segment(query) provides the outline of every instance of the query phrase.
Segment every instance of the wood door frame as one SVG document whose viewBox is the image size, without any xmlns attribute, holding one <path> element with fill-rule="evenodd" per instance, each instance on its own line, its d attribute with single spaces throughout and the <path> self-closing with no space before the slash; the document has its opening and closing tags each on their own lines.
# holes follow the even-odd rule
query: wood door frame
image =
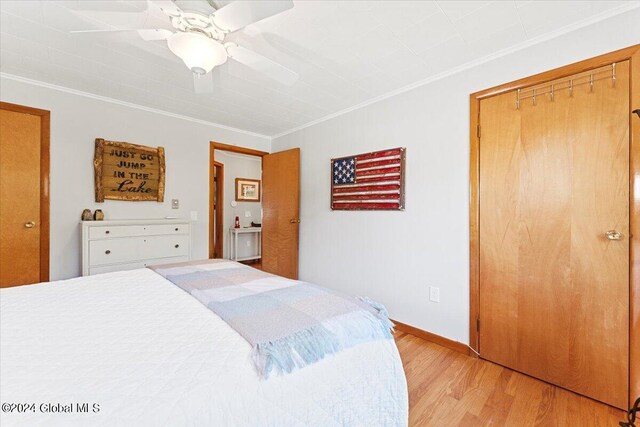
<svg viewBox="0 0 640 427">
<path fill-rule="evenodd" d="M 210 258 L 214 258 L 217 253 L 219 257 L 223 257 L 223 231 L 224 209 L 224 166 L 221 162 L 214 161 L 213 164 L 214 172 L 216 167 L 219 168 L 219 173 L 214 175 L 213 187 L 218 189 L 215 192 L 216 196 L 214 214 L 215 218 L 215 222 L 210 222 L 214 230 L 215 239 L 214 240 L 214 251 Z M 214 198 L 212 194 L 212 207 L 214 204 Z"/>
<path fill-rule="evenodd" d="M 40 258 L 40 282 L 49 282 L 50 250 L 50 195 L 49 191 L 50 177 L 50 111 L 0 101 L 0 109 L 20 113 L 37 116 L 41 117 L 40 154 L 40 250 L 39 256 Z"/>
<path fill-rule="evenodd" d="M 470 95 L 470 213 L 469 222 L 470 238 L 470 314 L 469 321 L 470 347 L 480 356 L 479 351 L 480 271 L 479 189 L 480 179 L 479 155 L 480 133 L 479 123 L 480 115 L 480 100 L 523 88 L 544 83 L 618 62 L 629 60 L 630 66 L 630 106 L 629 119 L 630 141 L 630 196 L 629 212 L 630 225 L 629 248 L 630 252 L 629 273 L 630 288 L 629 301 L 629 352 L 629 406 L 640 394 L 640 362 L 630 363 L 634 361 L 640 361 L 640 184 L 640 128 L 640 117 L 631 112 L 640 108 L 640 43 L 629 47 L 565 66 L 474 93 Z"/>
<path fill-rule="evenodd" d="M 215 246 L 212 231 L 214 227 L 214 211 L 213 207 L 214 195 L 214 178 L 215 172 L 214 168 L 216 163 L 214 154 L 215 150 L 221 150 L 241 154 L 262 157 L 270 153 L 264 151 L 212 141 L 210 141 L 209 146 L 209 258 L 213 258 Z M 220 232 L 221 235 L 224 228 L 217 227 L 215 232 Z M 222 195 L 222 204 L 224 199 Z"/>
</svg>

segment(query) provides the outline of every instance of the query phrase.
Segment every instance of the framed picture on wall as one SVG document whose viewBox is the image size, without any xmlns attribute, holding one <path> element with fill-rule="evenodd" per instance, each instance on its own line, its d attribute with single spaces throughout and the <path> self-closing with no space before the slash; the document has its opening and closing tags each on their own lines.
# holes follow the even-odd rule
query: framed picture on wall
<svg viewBox="0 0 640 427">
<path fill-rule="evenodd" d="M 252 179 L 242 178 L 235 178 L 236 190 L 236 201 L 255 202 L 260 202 L 260 187 L 261 181 Z"/>
</svg>

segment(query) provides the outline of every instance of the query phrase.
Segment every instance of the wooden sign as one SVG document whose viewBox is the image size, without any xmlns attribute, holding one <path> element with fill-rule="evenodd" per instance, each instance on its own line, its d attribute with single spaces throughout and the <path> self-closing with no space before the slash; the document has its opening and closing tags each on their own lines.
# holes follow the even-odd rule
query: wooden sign
<svg viewBox="0 0 640 427">
<path fill-rule="evenodd" d="M 94 156 L 96 202 L 104 202 L 105 199 L 116 200 L 143 201 L 154 201 L 163 202 L 164 197 L 165 164 L 164 151 L 162 147 L 155 148 L 123 142 L 109 141 L 99 138 L 95 142 L 95 158 Z"/>
</svg>

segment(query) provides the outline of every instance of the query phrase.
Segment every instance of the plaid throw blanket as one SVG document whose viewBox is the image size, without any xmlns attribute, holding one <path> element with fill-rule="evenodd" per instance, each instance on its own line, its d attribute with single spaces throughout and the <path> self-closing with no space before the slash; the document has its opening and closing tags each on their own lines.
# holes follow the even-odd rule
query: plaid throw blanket
<svg viewBox="0 0 640 427">
<path fill-rule="evenodd" d="M 389 320 L 385 308 L 365 298 L 354 298 L 322 287 L 269 274 L 242 264 L 225 260 L 208 260 L 156 266 L 150 268 L 193 296 L 225 321 L 251 344 L 254 363 L 259 374 L 268 379 L 270 372 L 287 373 L 315 362 L 331 354 L 367 341 L 392 338 L 391 332 L 393 325 Z"/>
</svg>

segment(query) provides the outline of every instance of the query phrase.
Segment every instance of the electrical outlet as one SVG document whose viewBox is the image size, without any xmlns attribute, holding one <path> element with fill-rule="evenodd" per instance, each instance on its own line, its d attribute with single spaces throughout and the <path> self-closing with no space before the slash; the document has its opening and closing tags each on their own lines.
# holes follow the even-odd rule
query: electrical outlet
<svg viewBox="0 0 640 427">
<path fill-rule="evenodd" d="M 251 216 L 251 211 L 245 211 L 245 216 L 246 218 L 250 218 L 252 215 Z"/>
<path fill-rule="evenodd" d="M 430 286 L 429 289 L 429 297 L 430 301 L 439 303 L 440 301 L 440 288 L 438 287 Z"/>
<path fill-rule="evenodd" d="M 247 247 L 250 247 L 251 245 L 251 241 L 247 241 L 246 244 Z"/>
<path fill-rule="evenodd" d="M 198 212 L 196 211 L 191 211 L 190 214 L 190 219 L 193 221 L 197 221 L 198 217 Z"/>
<path fill-rule="evenodd" d="M 171 208 L 174 209 L 179 209 L 179 199 L 172 199 L 171 202 Z"/>
</svg>

